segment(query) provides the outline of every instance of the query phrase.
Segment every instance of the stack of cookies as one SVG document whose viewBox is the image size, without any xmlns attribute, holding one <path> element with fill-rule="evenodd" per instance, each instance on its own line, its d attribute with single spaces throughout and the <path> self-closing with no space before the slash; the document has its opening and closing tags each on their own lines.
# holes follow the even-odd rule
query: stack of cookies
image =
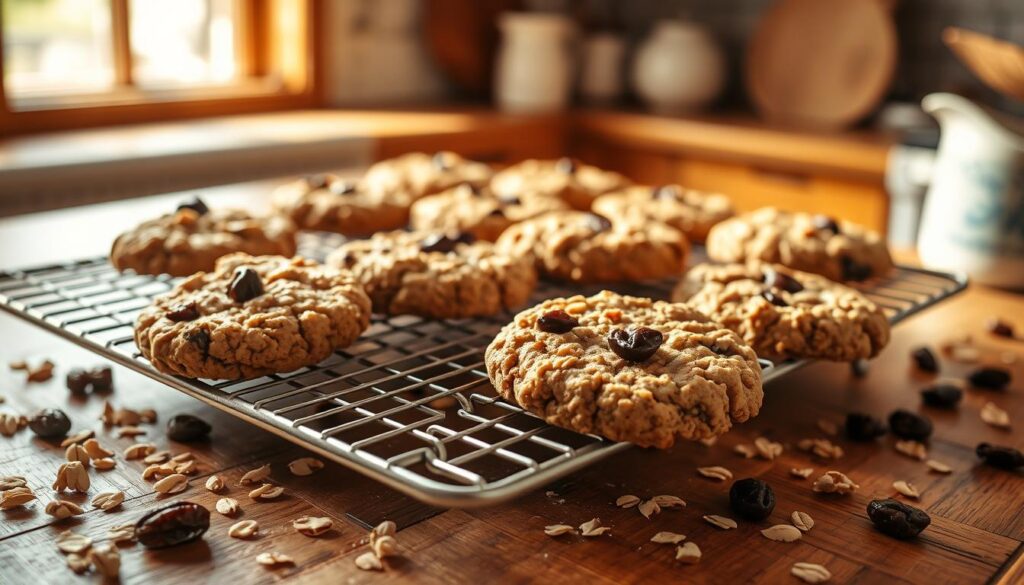
<svg viewBox="0 0 1024 585">
<path fill-rule="evenodd" d="M 188 277 L 156 301 L 138 317 L 135 339 L 143 355 L 160 371 L 193 378 L 236 379 L 286 372 L 315 364 L 357 339 L 369 325 L 371 314 L 439 319 L 486 317 L 522 307 L 530 300 L 541 277 L 574 287 L 590 283 L 627 283 L 673 279 L 677 284 L 670 299 L 653 299 L 610 292 L 547 299 L 515 315 L 487 347 L 484 357 L 488 375 L 500 395 L 557 426 L 664 449 L 679 439 L 708 439 L 757 414 L 763 397 L 759 359 L 811 358 L 850 361 L 873 357 L 889 342 L 889 320 L 873 302 L 841 282 L 883 277 L 893 266 L 882 237 L 860 226 L 826 217 L 767 208 L 736 217 L 728 198 L 673 185 L 637 186 L 622 175 L 571 159 L 529 160 L 499 170 L 448 151 L 430 155 L 416 152 L 375 164 L 358 181 L 323 174 L 285 184 L 273 195 L 274 214 L 263 218 L 238 210 L 210 210 L 198 199 L 118 237 L 110 257 L 118 269 Z M 297 230 L 331 231 L 349 238 L 321 264 L 293 256 Z M 704 244 L 712 262 L 686 270 L 693 244 Z"/>
</svg>

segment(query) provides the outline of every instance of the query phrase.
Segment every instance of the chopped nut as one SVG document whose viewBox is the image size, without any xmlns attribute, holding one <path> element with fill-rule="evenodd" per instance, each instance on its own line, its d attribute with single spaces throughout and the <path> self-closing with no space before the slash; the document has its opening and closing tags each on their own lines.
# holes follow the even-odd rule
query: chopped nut
<svg viewBox="0 0 1024 585">
<path fill-rule="evenodd" d="M 808 451 L 815 455 L 824 459 L 836 459 L 841 458 L 844 454 L 843 449 L 839 446 L 826 439 L 812 438 L 804 439 L 798 442 L 798 448 L 805 451 Z"/>
<path fill-rule="evenodd" d="M 155 493 L 167 495 L 176 494 L 185 491 L 188 486 L 188 479 L 185 475 L 179 474 L 171 474 L 156 482 L 153 486 Z"/>
<path fill-rule="evenodd" d="M 21 476 L 5 476 L 0 478 L 0 491 L 4 491 L 19 487 L 27 487 L 27 483 L 25 478 Z"/>
<path fill-rule="evenodd" d="M 61 449 L 69 446 L 69 445 L 81 443 L 86 440 L 92 438 L 95 434 L 93 430 L 83 430 L 64 439 L 60 444 Z"/>
<path fill-rule="evenodd" d="M 53 371 L 55 367 L 54 363 L 47 359 L 42 363 L 34 368 L 28 369 L 26 380 L 29 382 L 43 382 L 53 378 Z"/>
<path fill-rule="evenodd" d="M 271 468 L 269 464 L 265 464 L 244 474 L 240 479 L 239 484 L 242 485 L 248 485 L 262 482 L 270 476 L 271 472 Z"/>
<path fill-rule="evenodd" d="M 893 482 L 892 487 L 901 494 L 909 498 L 918 499 L 920 498 L 920 494 L 916 487 L 909 483 L 903 480 L 898 480 Z"/>
<path fill-rule="evenodd" d="M 23 505 L 31 501 L 37 499 L 35 495 L 28 487 L 16 487 L 6 491 L 0 492 L 0 510 L 9 510 Z"/>
<path fill-rule="evenodd" d="M 831 573 L 824 567 L 817 564 L 802 562 L 796 562 L 791 568 L 791 574 L 796 577 L 807 583 L 815 584 L 819 583 L 823 583 L 827 581 L 831 578 Z"/>
<path fill-rule="evenodd" d="M 254 500 L 271 500 L 281 496 L 284 492 L 284 488 L 280 486 L 275 486 L 271 484 L 265 483 L 259 487 L 249 492 L 249 497 Z"/>
<path fill-rule="evenodd" d="M 167 462 L 171 456 L 171 452 L 165 450 L 163 451 L 157 451 L 150 454 L 144 457 L 143 462 L 147 464 L 161 464 Z"/>
<path fill-rule="evenodd" d="M 660 506 L 652 499 L 650 500 L 645 500 L 638 505 L 638 510 L 645 518 L 650 519 L 651 516 L 660 513 Z"/>
<path fill-rule="evenodd" d="M 792 542 L 800 539 L 802 535 L 802 531 L 790 524 L 777 524 L 765 529 L 761 530 L 761 534 L 770 540 L 782 542 Z"/>
<path fill-rule="evenodd" d="M 110 511 L 120 506 L 124 502 L 125 494 L 121 491 L 112 491 L 108 492 L 103 492 L 98 494 L 92 499 L 91 503 L 94 507 L 106 511 Z"/>
<path fill-rule="evenodd" d="M 562 524 L 557 524 L 551 525 L 545 527 L 544 531 L 546 535 L 554 537 L 569 533 L 573 533 L 577 530 L 573 527 L 568 525 Z"/>
<path fill-rule="evenodd" d="M 1010 428 L 1011 424 L 1009 414 L 1004 410 L 1000 408 L 992 402 L 987 402 L 980 412 L 980 416 L 983 422 L 994 427 L 1006 429 Z"/>
<path fill-rule="evenodd" d="M 107 533 L 108 538 L 115 543 L 125 543 L 133 541 L 135 538 L 135 528 L 134 524 L 124 524 L 122 525 L 117 525 L 110 528 Z"/>
<path fill-rule="evenodd" d="M 836 493 L 842 495 L 851 493 L 860 487 L 850 479 L 850 478 L 838 471 L 829 471 L 825 474 L 817 479 L 812 486 L 813 491 L 819 493 Z"/>
<path fill-rule="evenodd" d="M 324 467 L 324 463 L 317 459 L 310 457 L 304 457 L 293 461 L 288 464 L 288 468 L 293 475 L 300 476 L 308 476 L 321 469 Z"/>
<path fill-rule="evenodd" d="M 111 458 L 100 458 L 92 461 L 92 464 L 95 469 L 102 471 L 113 469 L 116 465 L 116 461 Z"/>
<path fill-rule="evenodd" d="M 806 479 L 812 475 L 815 469 L 812 468 L 791 468 L 790 473 L 792 476 Z"/>
<path fill-rule="evenodd" d="M 17 361 L 12 361 L 8 363 L 9 369 L 17 371 L 23 371 L 28 369 L 27 363 L 23 360 L 15 360 Z"/>
<path fill-rule="evenodd" d="M 650 542 L 662 544 L 677 544 L 683 541 L 686 537 L 685 535 L 667 531 L 662 531 L 655 534 L 650 540 Z"/>
<path fill-rule="evenodd" d="M 80 445 L 75 444 L 68 446 L 65 452 L 66 460 L 70 462 L 79 462 L 86 467 L 90 466 L 90 458 L 86 450 Z"/>
<path fill-rule="evenodd" d="M 162 465 L 157 464 L 153 464 L 148 466 L 143 470 L 142 474 L 142 478 L 147 481 L 162 476 L 169 475 L 169 473 L 164 473 L 165 470 Z"/>
<path fill-rule="evenodd" d="M 792 525 L 804 532 L 808 531 L 814 526 L 814 521 L 810 515 L 800 511 L 794 511 L 791 516 Z"/>
<path fill-rule="evenodd" d="M 911 440 L 897 440 L 894 445 L 895 450 L 903 455 L 923 461 L 927 458 L 927 447 L 922 443 Z"/>
<path fill-rule="evenodd" d="M 714 480 L 723 481 L 733 479 L 733 474 L 727 469 L 720 466 L 712 466 L 710 467 L 701 467 L 697 468 L 698 473 L 703 476 Z"/>
<path fill-rule="evenodd" d="M 210 476 L 205 483 L 205 488 L 209 491 L 216 493 L 224 489 L 225 484 L 222 478 L 215 474 Z"/>
<path fill-rule="evenodd" d="M 171 457 L 170 461 L 174 463 L 180 463 L 192 461 L 194 460 L 194 455 L 190 452 L 186 451 Z"/>
<path fill-rule="evenodd" d="M 641 502 L 640 498 L 631 494 L 623 495 L 616 499 L 615 504 L 617 507 L 624 508 L 630 508 L 635 506 Z"/>
<path fill-rule="evenodd" d="M 274 551 L 261 553 L 256 557 L 257 563 L 267 566 L 273 566 L 294 564 L 294 560 L 289 555 L 279 552 Z"/>
<path fill-rule="evenodd" d="M 45 506 L 45 513 L 54 517 L 59 520 L 82 514 L 85 511 L 79 506 L 72 502 L 61 500 L 52 500 Z"/>
<path fill-rule="evenodd" d="M 185 462 L 176 464 L 170 463 L 167 465 L 172 465 L 174 472 L 180 474 L 188 475 L 195 474 L 198 470 L 197 465 L 195 461 L 185 461 Z"/>
<path fill-rule="evenodd" d="M 117 433 L 118 437 L 122 438 L 127 437 L 136 437 L 147 433 L 147 431 L 137 426 L 123 426 L 118 429 Z"/>
<path fill-rule="evenodd" d="M 112 544 L 103 544 L 91 549 L 88 554 L 88 558 L 97 572 L 107 578 L 111 578 L 115 577 L 119 574 L 120 566 L 120 555 L 117 547 Z"/>
<path fill-rule="evenodd" d="M 600 526 L 600 518 L 595 518 L 580 525 L 579 529 L 582 536 L 587 537 L 599 536 L 611 530 L 611 527 Z"/>
<path fill-rule="evenodd" d="M 258 533 L 259 527 L 258 522 L 254 520 L 243 520 L 232 525 L 228 531 L 228 535 L 233 538 L 246 539 L 253 537 Z"/>
<path fill-rule="evenodd" d="M 752 445 L 746 444 L 738 444 L 733 447 L 733 452 L 747 459 L 751 459 L 757 455 L 757 450 Z"/>
<path fill-rule="evenodd" d="M 686 507 L 686 502 L 677 496 L 669 495 L 656 495 L 651 499 L 661 508 L 682 507 Z"/>
<path fill-rule="evenodd" d="M 65 531 L 56 537 L 55 541 L 58 548 L 63 552 L 69 554 L 81 554 L 90 548 L 92 544 L 92 540 L 86 536 L 69 531 Z"/>
<path fill-rule="evenodd" d="M 699 562 L 701 558 L 701 550 L 693 541 L 684 543 L 682 546 L 677 547 L 675 559 L 678 561 L 688 564 L 695 564 Z"/>
<path fill-rule="evenodd" d="M 333 522 L 330 518 L 324 517 L 316 517 L 304 516 L 293 520 L 292 525 L 295 530 L 306 536 L 314 537 L 319 536 L 329 530 L 333 527 Z"/>
<path fill-rule="evenodd" d="M 392 536 L 386 535 L 378 538 L 372 544 L 372 548 L 375 555 L 380 559 L 397 555 L 398 549 L 398 541 Z"/>
<path fill-rule="evenodd" d="M 105 448 L 94 438 L 90 438 L 83 443 L 82 446 L 91 459 L 109 458 L 115 454 Z"/>
<path fill-rule="evenodd" d="M 68 489 L 78 492 L 83 493 L 87 492 L 90 486 L 90 480 L 87 470 L 81 462 L 73 461 L 61 465 L 58 470 L 56 479 L 52 487 L 55 491 L 62 491 Z"/>
<path fill-rule="evenodd" d="M 236 515 L 240 507 L 236 499 L 228 497 L 220 498 L 216 503 L 215 508 L 217 512 L 225 516 L 231 516 Z"/>
<path fill-rule="evenodd" d="M 939 461 L 932 459 L 928 459 L 926 463 L 930 470 L 934 471 L 941 474 L 947 474 L 952 473 L 952 468 L 948 465 Z"/>
<path fill-rule="evenodd" d="M 137 443 L 128 447 L 124 452 L 124 458 L 127 460 L 135 460 L 144 458 L 156 452 L 156 446 L 151 443 Z"/>
<path fill-rule="evenodd" d="M 737 523 L 732 519 L 727 517 L 716 515 L 704 515 L 703 519 L 714 526 L 723 530 L 734 529 L 737 527 Z"/>
<path fill-rule="evenodd" d="M 765 437 L 757 437 L 754 442 L 754 446 L 761 458 L 771 461 L 783 453 L 783 447 L 781 443 L 771 441 Z"/>
<path fill-rule="evenodd" d="M 378 571 L 383 570 L 383 566 L 379 558 L 371 550 L 356 557 L 355 564 L 359 569 L 366 571 Z"/>
<path fill-rule="evenodd" d="M 12 437 L 19 429 L 18 417 L 15 415 L 7 413 L 0 413 L 0 434 L 6 437 Z"/>
</svg>

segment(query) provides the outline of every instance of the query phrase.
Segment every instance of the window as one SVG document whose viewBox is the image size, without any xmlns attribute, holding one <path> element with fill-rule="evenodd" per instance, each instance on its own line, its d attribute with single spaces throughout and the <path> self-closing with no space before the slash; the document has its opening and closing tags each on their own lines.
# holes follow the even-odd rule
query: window
<svg viewBox="0 0 1024 585">
<path fill-rule="evenodd" d="M 0 0 L 0 35 L 2 52 L 0 84 L 0 133 L 72 127 L 313 105 L 312 31 L 317 0 Z"/>
</svg>

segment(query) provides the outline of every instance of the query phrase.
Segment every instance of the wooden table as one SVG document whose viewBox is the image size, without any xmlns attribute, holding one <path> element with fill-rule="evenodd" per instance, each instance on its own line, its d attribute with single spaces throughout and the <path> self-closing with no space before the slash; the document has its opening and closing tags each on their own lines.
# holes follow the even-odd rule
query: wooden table
<svg viewBox="0 0 1024 585">
<path fill-rule="evenodd" d="M 667 452 L 632 449 L 508 504 L 475 510 L 433 510 L 333 463 L 309 478 L 289 475 L 286 463 L 305 454 L 304 450 L 125 369 L 115 370 L 116 391 L 108 397 L 116 406 L 157 409 L 162 422 L 179 413 L 197 414 L 215 425 L 211 442 L 196 446 L 169 442 L 156 424 L 145 439 L 176 452 L 193 451 L 201 468 L 184 497 L 212 508 L 217 496 L 202 488 L 206 475 L 220 473 L 244 509 L 241 518 L 260 521 L 260 537 L 250 541 L 228 538 L 227 529 L 236 520 L 213 514 L 210 532 L 201 542 L 162 551 L 149 551 L 138 545 L 121 548 L 122 580 L 127 583 L 265 583 L 283 579 L 315 583 L 400 581 L 414 583 L 592 582 L 798 583 L 788 572 L 795 561 L 826 565 L 836 583 L 1016 583 L 1024 579 L 1021 545 L 1024 538 L 1024 476 L 978 465 L 973 448 L 980 440 L 1024 447 L 1019 431 L 998 431 L 979 420 L 980 407 L 989 400 L 1006 409 L 1016 421 L 1024 421 L 1024 366 L 1012 365 L 1015 379 L 1007 393 L 969 391 L 957 412 L 921 408 L 918 390 L 932 380 L 909 367 L 908 352 L 914 347 L 969 333 L 986 347 L 1022 354 L 1023 342 L 993 339 L 984 332 L 984 320 L 997 314 L 1014 320 L 1024 330 L 1024 298 L 974 285 L 965 293 L 898 326 L 892 344 L 872 365 L 866 378 L 854 378 L 845 364 L 816 363 L 768 386 L 761 416 L 720 439 L 716 445 L 683 444 Z M 0 475 L 25 475 L 40 498 L 30 506 L 0 513 L 0 583 L 74 583 L 97 579 L 72 575 L 53 541 L 65 529 L 102 538 L 109 526 L 129 522 L 169 500 L 155 497 L 150 483 L 141 479 L 142 462 L 120 459 L 115 470 L 93 473 L 89 495 L 63 497 L 82 504 L 100 491 L 119 488 L 128 494 L 123 509 L 109 513 L 91 510 L 79 518 L 57 522 L 42 512 L 63 452 L 26 431 L 0 441 Z M 41 407 L 61 407 L 74 419 L 76 429 L 95 428 L 102 442 L 120 452 L 133 441 L 116 438 L 97 421 L 105 396 L 71 399 L 62 380 L 68 368 L 97 364 L 97 356 L 6 315 L 0 315 L 0 361 L 54 359 L 58 375 L 47 383 L 26 385 L 23 374 L 0 368 L 0 410 L 27 414 Z M 61 258 L 69 249 L 82 256 L 104 252 L 110 232 L 174 201 L 158 198 L 0 221 L 0 266 L 39 263 Z M 898 406 L 926 413 L 936 422 L 929 455 L 954 467 L 952 475 L 931 474 L 924 464 L 894 452 L 890 436 L 866 446 L 833 437 L 847 453 L 835 462 L 817 461 L 794 447 L 799 438 L 822 436 L 817 420 L 839 421 L 854 409 L 884 417 Z M 703 514 L 729 515 L 728 485 L 697 476 L 696 466 L 725 465 L 739 478 L 757 476 L 773 485 L 779 503 L 768 522 L 741 522 L 737 530 L 721 531 L 700 520 Z M 916 541 L 900 542 L 875 531 L 864 513 L 869 499 L 896 496 L 890 484 L 899 478 L 912 482 L 923 492 L 919 505 L 930 513 L 933 523 Z M 385 573 L 364 573 L 353 565 L 367 531 L 355 518 L 372 521 L 388 517 L 398 519 L 403 556 L 388 560 Z M 814 495 L 810 481 L 790 477 L 790 467 L 846 472 L 861 488 L 850 497 Z M 287 488 L 279 501 L 254 504 L 236 484 L 242 472 L 271 462 L 274 480 Z M 628 492 L 642 497 L 674 493 L 689 502 L 683 510 L 666 510 L 648 521 L 635 510 L 617 509 L 612 501 Z M 767 541 L 758 531 L 774 523 L 786 522 L 794 509 L 810 513 L 816 526 L 797 543 Z M 655 531 L 683 532 L 703 550 L 703 561 L 691 567 L 672 560 L 674 547 L 647 542 Z M 597 516 L 613 530 L 601 538 L 545 537 L 543 526 L 556 523 L 577 525 Z M 774 461 L 738 457 L 731 448 L 763 435 L 786 444 L 784 455 Z M 292 529 L 291 520 L 302 515 L 332 516 L 336 528 L 321 538 L 304 537 Z M 255 563 L 258 552 L 285 551 L 297 560 L 294 567 L 268 569 Z M 961 377 L 972 367 L 943 361 L 943 376 Z M 209 198 L 250 197 L 255 187 Z"/>
</svg>

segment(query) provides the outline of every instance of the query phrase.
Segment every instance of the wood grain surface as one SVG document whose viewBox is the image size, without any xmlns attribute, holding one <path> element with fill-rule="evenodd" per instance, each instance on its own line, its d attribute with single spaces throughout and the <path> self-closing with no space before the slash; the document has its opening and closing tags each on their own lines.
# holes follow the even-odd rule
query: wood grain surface
<svg viewBox="0 0 1024 585">
<path fill-rule="evenodd" d="M 866 377 L 854 378 L 845 364 L 814 364 L 768 386 L 762 414 L 711 445 L 686 444 L 666 452 L 632 449 L 508 504 L 475 510 L 432 510 L 334 463 L 310 477 L 292 477 L 286 464 L 306 451 L 127 370 L 116 368 L 113 394 L 70 399 L 62 379 L 69 368 L 96 365 L 95 355 L 0 313 L 0 362 L 49 358 L 57 364 L 57 376 L 49 382 L 26 385 L 23 374 L 0 366 L 0 411 L 28 414 L 41 407 L 61 407 L 72 417 L 75 429 L 94 428 L 102 443 L 118 452 L 115 470 L 90 473 L 93 485 L 87 495 L 63 497 L 83 504 L 101 490 L 120 489 L 128 496 L 122 508 L 108 513 L 88 508 L 84 516 L 56 522 L 42 511 L 55 494 L 48 488 L 63 457 L 61 449 L 24 431 L 0 440 L 0 475 L 25 475 L 40 499 L 24 508 L 0 512 L 0 584 L 97 582 L 97 576 L 74 576 L 53 540 L 68 528 L 101 540 L 109 526 L 131 522 L 154 507 L 183 498 L 212 508 L 218 496 L 201 487 L 209 473 L 219 473 L 229 485 L 223 494 L 239 499 L 243 518 L 260 522 L 260 535 L 251 541 L 228 538 L 227 529 L 235 520 L 213 513 L 211 529 L 201 542 L 154 552 L 135 545 L 120 548 L 124 583 L 363 583 L 382 582 L 435 583 L 658 583 L 799 583 L 788 572 L 795 561 L 826 565 L 836 583 L 1019 583 L 1024 577 L 1020 554 L 1024 533 L 1024 475 L 980 466 L 973 452 L 976 443 L 986 441 L 1024 447 L 1018 427 L 1024 423 L 1024 365 L 1013 364 L 1014 381 L 1005 393 L 969 390 L 957 411 L 943 412 L 921 406 L 918 390 L 935 379 L 912 370 L 907 356 L 911 348 L 970 333 L 993 356 L 1007 351 L 1024 359 L 1024 342 L 992 338 L 985 331 L 985 319 L 1001 314 L 1024 331 L 1024 301 L 1019 295 L 973 286 L 967 292 L 898 326 L 891 346 L 872 365 Z M 824 436 L 816 424 L 820 418 L 839 423 L 848 411 L 863 411 L 882 417 L 898 407 L 926 413 L 936 424 L 929 455 L 952 466 L 952 475 L 931 474 L 925 464 L 894 452 L 891 436 L 867 445 L 829 436 L 846 450 L 836 462 L 817 459 L 795 448 L 800 438 Z M 141 478 L 142 463 L 120 457 L 132 440 L 117 438 L 97 420 L 106 399 L 118 406 L 156 409 L 161 420 L 142 438 L 174 452 L 192 451 L 200 467 L 184 494 L 168 498 L 154 496 L 151 484 Z M 722 464 L 739 477 L 761 477 L 774 487 L 778 502 L 772 517 L 762 522 L 740 521 L 737 530 L 721 531 L 701 520 L 703 514 L 729 515 L 728 484 L 699 477 L 696 467 Z M 923 493 L 918 504 L 932 516 L 932 524 L 916 541 L 897 541 L 874 530 L 864 510 L 871 498 L 898 497 L 890 484 L 899 478 L 914 483 Z M 388 560 L 383 573 L 360 572 L 353 561 L 365 549 L 366 524 L 385 518 L 397 519 L 402 555 Z M 178 412 L 199 415 L 215 426 L 209 443 L 184 445 L 166 439 L 162 424 Z M 811 492 L 811 481 L 790 477 L 792 467 L 814 467 L 816 476 L 832 468 L 848 474 L 861 488 L 850 496 L 823 496 Z M 273 466 L 272 480 L 286 488 L 285 496 L 273 502 L 251 502 L 237 482 L 242 473 L 266 462 Z M 645 519 L 634 509 L 617 509 L 613 500 L 627 492 L 642 497 L 668 493 L 682 497 L 689 505 Z M 770 542 L 759 530 L 787 520 L 795 509 L 811 514 L 816 526 L 795 543 Z M 690 566 L 673 561 L 673 546 L 649 543 L 650 536 L 665 530 L 683 533 L 704 551 L 701 563 Z M 598 538 L 544 536 L 543 526 L 556 523 L 576 525 L 598 516 L 612 531 Z M 733 445 L 751 442 L 760 435 L 782 442 L 787 449 L 777 460 L 745 459 L 732 453 Z M 302 515 L 331 516 L 335 528 L 317 539 L 293 531 L 291 520 Z M 982 423 L 978 411 L 989 400 L 1007 410 L 1017 425 L 1007 432 Z M 257 553 L 276 550 L 293 556 L 296 565 L 269 569 L 255 563 Z M 17 254 L 24 264 L 47 260 L 48 247 L 22 244 Z M 0 242 L 34 224 L 30 219 L 0 221 Z M 974 367 L 943 360 L 941 377 L 960 378 Z M 28 236 L 63 244 L 60 232 L 29 232 Z M 130 216 L 130 203 L 104 209 L 110 217 Z M 16 254 L 7 249 L 0 256 L 8 261 Z M 75 216 L 88 220 L 90 209 Z"/>
</svg>

